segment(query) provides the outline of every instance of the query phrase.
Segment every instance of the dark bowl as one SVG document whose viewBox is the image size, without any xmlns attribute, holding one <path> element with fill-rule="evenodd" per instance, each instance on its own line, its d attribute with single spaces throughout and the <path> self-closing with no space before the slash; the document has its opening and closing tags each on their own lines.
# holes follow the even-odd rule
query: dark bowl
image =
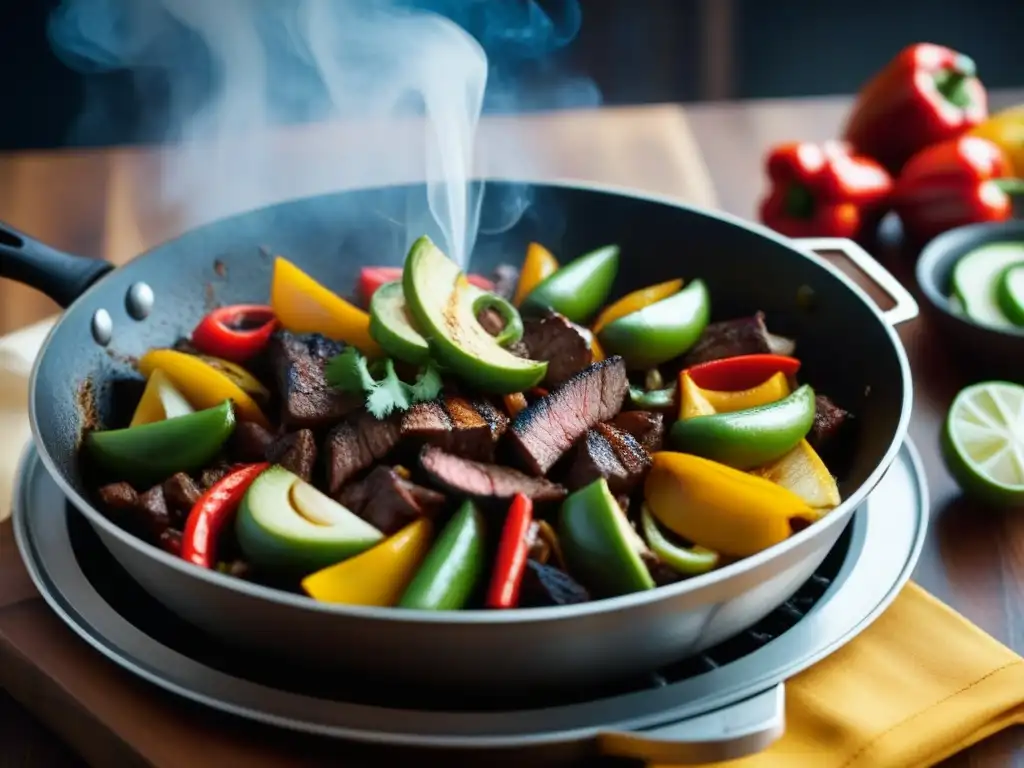
<svg viewBox="0 0 1024 768">
<path fill-rule="evenodd" d="M 925 300 L 923 304 L 927 317 L 940 328 L 941 335 L 972 368 L 977 377 L 1024 380 L 1024 329 L 1002 328 L 979 324 L 956 312 L 949 302 L 952 274 L 955 265 L 960 258 L 981 246 L 998 242 L 1024 242 L 1024 220 L 1013 220 L 1001 223 L 968 225 L 951 230 L 932 240 L 923 250 L 916 266 L 916 278 Z"/>
</svg>

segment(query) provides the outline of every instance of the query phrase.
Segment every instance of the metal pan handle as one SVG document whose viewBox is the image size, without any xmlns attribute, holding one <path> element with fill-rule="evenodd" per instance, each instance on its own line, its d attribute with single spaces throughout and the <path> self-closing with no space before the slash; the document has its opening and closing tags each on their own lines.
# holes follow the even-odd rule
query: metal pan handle
<svg viewBox="0 0 1024 768">
<path fill-rule="evenodd" d="M 890 325 L 895 326 L 918 317 L 919 311 L 917 302 L 907 289 L 886 269 L 862 247 L 853 240 L 842 238 L 798 238 L 793 241 L 801 250 L 809 252 L 838 252 L 842 254 L 859 269 L 893 300 L 895 306 L 882 312 L 883 316 Z"/>
<path fill-rule="evenodd" d="M 767 691 L 719 710 L 649 729 L 630 732 L 606 732 L 598 735 L 598 744 L 602 753 L 610 756 L 635 759 L 655 763 L 682 765 L 696 765 L 731 760 L 763 751 L 781 736 L 785 728 L 784 687 L 781 683 Z"/>
<path fill-rule="evenodd" d="M 63 308 L 67 307 L 91 285 L 114 267 L 106 261 L 67 254 L 37 241 L 12 227 L 0 222 L 0 278 L 7 278 L 24 284 L 43 292 Z"/>
</svg>

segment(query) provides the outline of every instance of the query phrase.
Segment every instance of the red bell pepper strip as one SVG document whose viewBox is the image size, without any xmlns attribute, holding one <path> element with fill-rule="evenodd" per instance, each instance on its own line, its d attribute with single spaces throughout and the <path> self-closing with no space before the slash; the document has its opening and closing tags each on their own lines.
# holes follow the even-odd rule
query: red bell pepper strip
<svg viewBox="0 0 1024 768">
<path fill-rule="evenodd" d="M 216 546 L 221 533 L 234 514 L 248 488 L 260 473 L 269 467 L 268 461 L 244 466 L 232 471 L 201 495 L 187 517 L 181 543 L 181 557 L 200 567 L 211 569 L 216 565 Z"/>
<path fill-rule="evenodd" d="M 244 362 L 263 350 L 278 325 L 273 309 L 264 305 L 234 305 L 215 309 L 205 316 L 193 331 L 191 338 L 193 346 L 201 353 L 238 363 Z"/>
<path fill-rule="evenodd" d="M 788 377 L 794 376 L 802 364 L 797 358 L 771 354 L 750 354 L 714 360 L 692 366 L 686 370 L 691 380 L 700 388 L 715 391 L 741 391 L 759 386 L 777 373 L 781 372 Z"/>
<path fill-rule="evenodd" d="M 848 117 L 843 136 L 858 153 L 874 158 L 896 176 L 910 157 L 927 146 L 957 137 L 984 120 L 988 114 L 987 93 L 977 77 L 974 60 L 947 47 L 924 43 L 907 46 L 862 88 Z"/>
<path fill-rule="evenodd" d="M 370 300 L 375 292 L 381 285 L 402 279 L 402 267 L 363 267 L 360 272 L 358 287 L 359 295 L 364 305 L 368 305 Z M 486 291 L 493 292 L 495 287 L 494 282 L 478 274 L 471 274 L 466 277 L 470 283 Z"/>
<path fill-rule="evenodd" d="M 893 207 L 900 217 L 905 233 L 911 240 L 922 243 L 947 230 L 966 224 L 1007 220 L 1012 216 L 1013 206 L 1009 193 L 1022 192 L 1022 181 L 1008 177 L 1012 167 L 1001 148 L 986 139 L 965 136 L 926 148 L 909 160 L 897 182 L 893 197 Z"/>
<path fill-rule="evenodd" d="M 766 172 L 772 187 L 761 203 L 759 212 L 762 223 L 789 237 L 829 237 L 857 238 L 880 220 L 885 211 L 885 204 L 892 187 L 892 181 L 888 173 L 872 159 L 852 154 L 847 144 L 832 141 L 821 144 L 796 142 L 777 145 L 766 158 Z"/>
<path fill-rule="evenodd" d="M 525 570 L 528 553 L 527 535 L 533 518 L 533 505 L 531 499 L 518 492 L 513 499 L 502 532 L 498 547 L 494 571 L 488 592 L 486 604 L 488 608 L 503 609 L 517 607 L 520 588 Z"/>
</svg>

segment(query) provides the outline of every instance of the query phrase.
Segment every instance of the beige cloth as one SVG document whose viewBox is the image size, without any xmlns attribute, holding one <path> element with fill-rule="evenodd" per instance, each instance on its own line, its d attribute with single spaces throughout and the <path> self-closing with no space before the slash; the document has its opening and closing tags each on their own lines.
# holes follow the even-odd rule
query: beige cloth
<svg viewBox="0 0 1024 768">
<path fill-rule="evenodd" d="M 29 381 L 33 362 L 54 321 L 52 318 L 27 327 L 6 337 L 0 338 L 0 522 L 9 517 L 14 477 L 20 455 L 31 436 L 27 413 Z"/>
</svg>

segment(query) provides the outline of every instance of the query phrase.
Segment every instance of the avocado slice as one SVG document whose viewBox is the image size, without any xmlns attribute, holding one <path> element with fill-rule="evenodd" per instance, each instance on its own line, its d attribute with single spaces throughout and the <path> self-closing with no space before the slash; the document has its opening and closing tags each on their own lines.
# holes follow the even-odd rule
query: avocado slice
<svg viewBox="0 0 1024 768">
<path fill-rule="evenodd" d="M 426 363 L 430 356 L 429 346 L 426 340 L 413 325 L 408 310 L 401 281 L 394 281 L 381 286 L 374 293 L 369 306 L 370 321 L 369 330 L 372 337 L 392 357 L 412 364 L 421 365 Z"/>
<path fill-rule="evenodd" d="M 368 549 L 383 540 L 383 533 L 283 467 L 275 465 L 260 474 L 243 497 L 236 520 L 235 531 L 238 542 L 246 558 L 257 568 L 275 573 L 307 574 L 350 558 Z"/>
<path fill-rule="evenodd" d="M 525 359 L 516 356 L 503 347 L 501 343 L 510 343 L 522 335 L 522 324 L 517 311 L 506 302 L 471 285 L 456 264 L 444 255 L 427 236 L 423 236 L 414 243 L 407 257 L 403 274 L 403 288 L 408 310 L 416 326 L 424 335 L 437 361 L 481 390 L 501 395 L 530 389 L 542 380 L 547 370 L 547 362 Z M 477 322 L 476 315 L 483 303 L 492 305 L 502 313 L 507 325 L 500 337 L 493 337 Z"/>
</svg>

